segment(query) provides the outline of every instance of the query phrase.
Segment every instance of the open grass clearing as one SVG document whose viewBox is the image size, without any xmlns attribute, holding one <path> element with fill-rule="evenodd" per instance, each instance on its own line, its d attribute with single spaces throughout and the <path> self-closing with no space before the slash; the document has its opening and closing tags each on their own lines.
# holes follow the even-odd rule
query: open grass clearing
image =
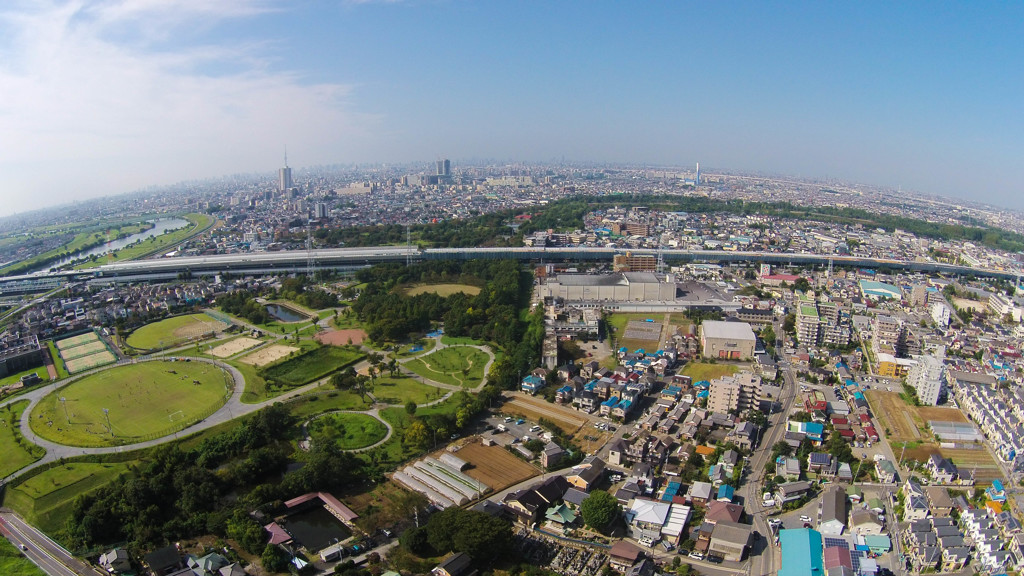
<svg viewBox="0 0 1024 576">
<path fill-rule="evenodd" d="M 204 313 L 199 313 L 172 317 L 156 322 L 148 324 L 136 330 L 126 338 L 127 346 L 140 350 L 150 350 L 166 348 L 171 346 L 189 341 L 210 333 L 221 331 L 227 328 L 227 324 Z"/>
<path fill-rule="evenodd" d="M 388 440 L 377 449 L 391 464 L 397 464 L 406 461 L 411 457 L 420 453 L 418 450 L 405 446 L 402 442 L 404 432 L 415 418 L 421 418 L 433 415 L 454 415 L 459 405 L 459 398 L 453 397 L 438 404 L 418 408 L 414 416 L 410 416 L 402 407 L 385 408 L 380 411 L 381 417 L 393 426 L 394 432 Z M 440 438 L 439 441 L 447 441 L 447 438 Z"/>
<path fill-rule="evenodd" d="M 443 283 L 439 284 L 415 284 L 407 287 L 403 290 L 406 296 L 415 296 L 420 294 L 433 293 L 443 297 L 447 297 L 457 293 L 463 293 L 471 296 L 475 296 L 480 293 L 480 287 L 466 284 L 448 283 Z"/>
<path fill-rule="evenodd" d="M 43 530 L 51 534 L 63 528 L 63 523 L 70 513 L 76 499 L 106 485 L 115 479 L 130 472 L 131 465 L 137 461 L 118 463 L 98 463 L 72 462 L 46 470 L 17 485 L 10 487 L 5 496 L 4 505 L 10 507 Z"/>
<path fill-rule="evenodd" d="M 288 405 L 293 415 L 301 419 L 334 410 L 365 410 L 370 408 L 371 404 L 368 397 L 361 397 L 357 392 L 349 390 L 328 390 L 303 395 L 298 398 L 289 401 Z"/>
<path fill-rule="evenodd" d="M 62 359 L 60 358 L 59 353 L 53 341 L 47 341 L 47 347 L 56 372 L 58 379 L 68 378 L 69 373 Z"/>
<path fill-rule="evenodd" d="M 323 346 L 269 367 L 263 371 L 264 378 L 270 382 L 278 382 L 283 385 L 297 387 L 311 382 L 359 361 L 366 356 L 359 349 L 347 347 Z"/>
<path fill-rule="evenodd" d="M 680 374 L 691 377 L 694 383 L 705 380 L 708 381 L 724 376 L 733 375 L 739 371 L 739 367 L 735 365 L 725 364 L 715 364 L 699 362 L 690 362 L 684 368 Z"/>
<path fill-rule="evenodd" d="M 340 450 L 351 450 L 364 448 L 372 445 L 382 440 L 387 434 L 387 428 L 383 422 L 367 414 L 337 413 L 331 413 L 315 419 L 309 425 L 308 430 L 313 441 L 320 444 L 330 443 Z"/>
<path fill-rule="evenodd" d="M 35 433 L 49 441 L 72 446 L 107 446 L 129 444 L 174 433 L 207 416 L 224 404 L 234 385 L 230 375 L 216 366 L 200 362 L 153 361 L 119 366 L 87 376 L 42 399 L 31 414 L 31 424 Z"/>
<path fill-rule="evenodd" d="M 428 379 L 447 384 L 471 388 L 480 384 L 484 376 L 484 368 L 489 360 L 488 354 L 476 348 L 465 346 L 452 346 L 409 361 L 403 364 L 405 368 Z"/>
<path fill-rule="evenodd" d="M 412 377 L 377 377 L 373 389 L 373 394 L 378 402 L 397 405 L 403 405 L 410 401 L 414 402 L 419 405 L 441 398 L 448 391 L 425 384 Z"/>
<path fill-rule="evenodd" d="M 29 406 L 29 401 L 25 400 L 10 404 L 4 407 L 0 413 L 0 452 L 3 456 L 0 460 L 0 478 L 5 477 L 38 460 L 46 454 L 44 449 L 31 443 L 22 436 L 19 428 L 23 412 Z"/>
<path fill-rule="evenodd" d="M 417 509 L 422 510 L 430 504 L 422 494 L 406 490 L 391 482 L 382 482 L 375 485 L 371 491 L 362 490 L 357 493 L 346 493 L 339 496 L 360 517 L 355 520 L 355 524 L 367 533 L 373 534 L 380 528 L 388 528 L 400 523 L 408 523 Z"/>
</svg>

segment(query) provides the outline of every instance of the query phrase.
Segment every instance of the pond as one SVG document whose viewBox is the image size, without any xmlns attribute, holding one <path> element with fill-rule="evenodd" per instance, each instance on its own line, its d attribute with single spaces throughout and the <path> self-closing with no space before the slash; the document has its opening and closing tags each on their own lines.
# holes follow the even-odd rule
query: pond
<svg viewBox="0 0 1024 576">
<path fill-rule="evenodd" d="M 286 322 L 286 323 L 303 321 L 309 318 L 305 315 L 300 313 L 290 308 L 277 304 L 268 304 L 266 307 L 267 312 L 274 318 L 282 322 Z"/>
<path fill-rule="evenodd" d="M 315 506 L 301 512 L 287 516 L 284 525 L 295 540 L 311 551 L 318 551 L 334 543 L 335 539 L 341 542 L 351 536 L 351 531 L 338 519 L 322 506 Z"/>
</svg>

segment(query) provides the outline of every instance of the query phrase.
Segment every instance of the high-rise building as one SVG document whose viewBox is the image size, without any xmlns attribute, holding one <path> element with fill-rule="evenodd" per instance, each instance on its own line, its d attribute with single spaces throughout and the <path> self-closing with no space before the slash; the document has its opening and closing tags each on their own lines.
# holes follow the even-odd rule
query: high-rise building
<svg viewBox="0 0 1024 576">
<path fill-rule="evenodd" d="M 279 175 L 278 192 L 286 192 L 293 187 L 292 171 L 287 162 L 287 153 L 285 150 L 284 161 L 284 167 L 279 169 Z"/>
<path fill-rule="evenodd" d="M 757 407 L 761 396 L 761 378 L 749 371 L 743 371 L 733 375 L 711 380 L 707 407 L 709 411 L 716 413 L 726 413 L 733 412 L 741 414 Z"/>
<path fill-rule="evenodd" d="M 904 322 L 900 319 L 884 315 L 877 315 L 874 321 L 872 343 L 876 353 L 889 353 L 899 358 L 905 358 L 907 354 L 907 328 Z"/>
<path fill-rule="evenodd" d="M 314 207 L 314 218 L 318 219 L 328 218 L 328 205 L 324 202 L 317 202 Z"/>
<path fill-rule="evenodd" d="M 699 161 L 696 165 L 695 186 L 699 186 L 700 184 L 700 174 Z"/>
<path fill-rule="evenodd" d="M 451 168 L 450 161 L 446 159 L 436 161 L 436 175 L 443 178 L 451 177 Z"/>
<path fill-rule="evenodd" d="M 914 388 L 921 403 L 927 405 L 936 405 L 946 397 L 946 370 L 943 359 L 944 350 L 940 350 L 936 356 L 922 356 L 918 358 L 918 363 L 911 368 L 907 376 L 907 384 Z"/>
</svg>

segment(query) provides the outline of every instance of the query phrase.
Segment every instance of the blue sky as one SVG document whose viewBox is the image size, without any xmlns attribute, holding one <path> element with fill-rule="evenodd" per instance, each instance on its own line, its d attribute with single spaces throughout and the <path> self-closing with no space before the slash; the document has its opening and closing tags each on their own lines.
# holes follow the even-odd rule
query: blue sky
<svg viewBox="0 0 1024 576">
<path fill-rule="evenodd" d="M 216 3 L 203 0 L 79 1 L 22 1 L 0 7 L 0 166 L 4 174 L 0 213 L 189 179 L 277 168 L 286 143 L 291 165 L 473 158 L 537 161 L 556 159 L 686 165 L 839 179 L 980 200 L 1024 210 L 1024 112 L 1024 3 L 563 2 L 428 0 L 350 2 L 249 0 Z"/>
</svg>

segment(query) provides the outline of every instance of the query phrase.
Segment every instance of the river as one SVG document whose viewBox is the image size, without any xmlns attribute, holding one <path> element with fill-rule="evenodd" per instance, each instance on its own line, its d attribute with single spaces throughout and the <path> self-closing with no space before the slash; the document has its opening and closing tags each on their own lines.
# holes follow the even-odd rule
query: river
<svg viewBox="0 0 1024 576">
<path fill-rule="evenodd" d="M 166 233 L 189 226 L 191 224 L 187 219 L 173 217 L 175 218 L 161 218 L 147 221 L 155 225 L 151 229 L 100 245 L 75 256 L 47 264 L 41 269 L 48 270 L 65 266 L 74 261 L 86 259 L 93 255 L 102 256 L 114 251 L 119 250 L 139 241 L 144 241 L 150 238 L 160 236 Z"/>
</svg>

